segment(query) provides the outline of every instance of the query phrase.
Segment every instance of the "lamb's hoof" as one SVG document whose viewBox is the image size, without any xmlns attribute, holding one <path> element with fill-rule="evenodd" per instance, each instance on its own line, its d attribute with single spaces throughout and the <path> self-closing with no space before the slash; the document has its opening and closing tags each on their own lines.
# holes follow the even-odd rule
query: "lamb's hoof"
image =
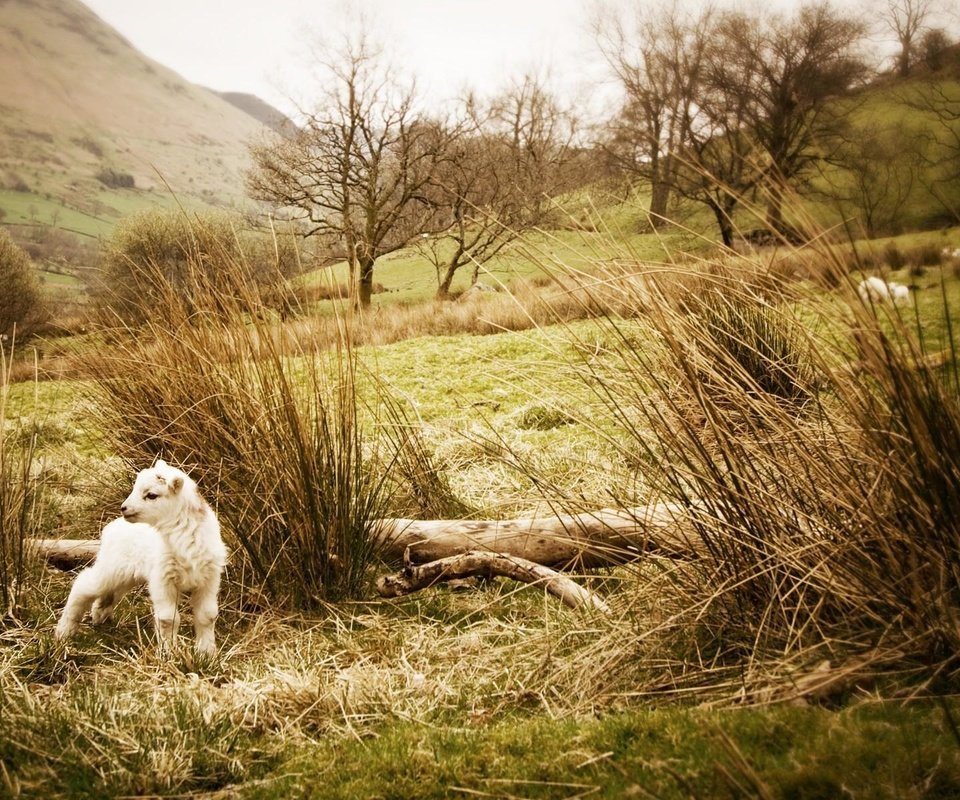
<svg viewBox="0 0 960 800">
<path fill-rule="evenodd" d="M 55 627 L 54 636 L 55 641 L 61 642 L 71 637 L 75 633 L 76 627 L 72 625 L 61 622 Z"/>
</svg>

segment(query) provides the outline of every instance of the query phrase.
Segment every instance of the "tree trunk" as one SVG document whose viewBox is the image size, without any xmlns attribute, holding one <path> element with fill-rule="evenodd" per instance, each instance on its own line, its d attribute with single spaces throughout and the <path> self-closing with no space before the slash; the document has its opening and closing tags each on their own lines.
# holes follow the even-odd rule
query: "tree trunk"
<svg viewBox="0 0 960 800">
<path fill-rule="evenodd" d="M 897 69 L 899 77 L 906 77 L 910 74 L 912 60 L 911 53 L 911 43 L 907 42 L 901 42 L 901 51 L 897 58 Z"/>
<path fill-rule="evenodd" d="M 358 259 L 358 269 L 357 296 L 354 305 L 360 308 L 365 308 L 370 307 L 373 290 L 374 264 L 376 259 L 367 256 L 363 256 Z"/>
<path fill-rule="evenodd" d="M 691 533 L 687 510 L 675 504 L 658 503 L 630 509 L 608 509 L 578 514 L 514 520 L 426 520 L 384 519 L 379 524 L 379 535 L 384 543 L 384 558 L 389 561 L 399 561 L 409 550 L 409 560 L 415 563 L 425 563 L 472 550 L 480 550 L 517 556 L 543 565 L 561 569 L 595 568 L 633 561 L 650 551 L 672 556 L 696 556 L 702 547 Z"/>
<path fill-rule="evenodd" d="M 608 509 L 578 514 L 514 520 L 430 520 L 384 519 L 376 522 L 372 528 L 382 544 L 382 556 L 386 562 L 422 564 L 473 551 L 483 551 L 518 557 L 551 568 L 580 570 L 628 563 L 651 553 L 670 557 L 695 558 L 703 553 L 703 545 L 690 524 L 690 510 L 677 504 L 658 503 L 631 509 Z M 99 540 L 54 540 L 31 540 L 38 553 L 57 566 L 71 568 L 92 560 L 99 549 Z"/>
<path fill-rule="evenodd" d="M 767 225 L 772 232 L 786 237 L 787 230 L 783 215 L 784 199 L 788 190 L 787 178 L 775 169 L 769 187 L 769 195 L 767 213 Z"/>
<path fill-rule="evenodd" d="M 460 265 L 452 263 L 447 266 L 443 279 L 438 283 L 437 299 L 442 300 L 447 300 L 450 296 L 450 289 L 457 270 Z"/>
<path fill-rule="evenodd" d="M 668 181 L 659 178 L 651 187 L 651 198 L 649 212 L 651 225 L 656 229 L 668 223 L 667 215 L 670 191 L 670 185 Z"/>
<path fill-rule="evenodd" d="M 733 244 L 733 227 L 730 215 L 727 212 L 719 203 L 714 202 L 710 202 L 710 206 L 715 216 L 720 232 L 723 245 L 728 248 L 731 248 Z"/>
<path fill-rule="evenodd" d="M 476 576 L 484 577 L 503 576 L 520 582 L 542 585 L 545 591 L 557 597 L 566 605 L 572 608 L 588 607 L 609 614 L 609 607 L 593 593 L 552 569 L 518 557 L 479 551 L 471 551 L 418 566 L 409 565 L 400 573 L 384 576 L 377 580 L 377 591 L 383 597 L 399 597 L 430 587 L 438 583 Z"/>
</svg>

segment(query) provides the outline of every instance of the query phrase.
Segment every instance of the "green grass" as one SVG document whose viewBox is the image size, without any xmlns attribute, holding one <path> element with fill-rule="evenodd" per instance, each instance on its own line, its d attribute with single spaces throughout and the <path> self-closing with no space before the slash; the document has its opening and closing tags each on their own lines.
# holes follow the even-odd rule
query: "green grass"
<svg viewBox="0 0 960 800">
<path fill-rule="evenodd" d="M 90 214 L 65 204 L 55 197 L 48 197 L 31 192 L 17 192 L 9 190 L 0 190 L 0 206 L 6 213 L 2 221 L 7 224 L 33 224 L 57 226 L 82 235 L 94 237 L 106 234 L 111 230 L 117 219 L 106 216 Z"/>
<path fill-rule="evenodd" d="M 81 281 L 74 275 L 46 270 L 40 270 L 39 275 L 46 288 L 50 289 L 66 291 L 75 291 L 80 289 L 82 285 Z"/>
<path fill-rule="evenodd" d="M 139 211 L 157 209 L 173 210 L 181 207 L 198 211 L 207 210 L 213 207 L 197 198 L 189 197 L 180 199 L 165 191 L 119 190 L 94 185 L 86 190 L 84 205 L 97 207 L 97 213 L 85 211 L 55 196 L 33 192 L 18 192 L 0 188 L 0 208 L 6 213 L 2 220 L 4 224 L 49 226 L 92 238 L 108 236 L 118 221 Z"/>
<path fill-rule="evenodd" d="M 949 798 L 960 792 L 960 743 L 954 737 L 940 707 L 925 703 L 903 706 L 891 703 L 858 705 L 839 712 L 810 706 L 716 711 L 683 708 L 615 713 L 596 719 L 516 718 L 485 725 L 482 710 L 465 716 L 455 727 L 394 722 L 367 739 L 326 740 L 304 749 L 262 782 L 243 791 L 241 797 L 381 798 L 388 799 L 465 797 L 530 798 L 590 797 L 727 798 L 749 797 L 814 798 Z"/>
<path fill-rule="evenodd" d="M 533 233 L 514 243 L 482 267 L 479 280 L 491 287 L 508 287 L 519 280 L 545 275 L 560 269 L 589 270 L 597 260 L 630 258 L 636 261 L 664 262 L 673 253 L 704 246 L 688 234 L 674 230 L 660 235 L 639 231 L 644 209 L 635 199 L 626 203 L 609 205 L 596 212 L 590 207 L 588 211 L 600 231 L 555 230 Z M 373 304 L 416 303 L 436 296 L 437 282 L 434 267 L 414 248 L 407 248 L 384 256 L 377 261 L 374 280 L 386 290 L 373 296 Z M 304 276 L 302 280 L 307 286 L 319 282 L 341 284 L 348 283 L 347 265 L 343 263 Z M 468 265 L 458 272 L 452 287 L 452 292 L 460 292 L 469 287 L 471 269 Z"/>
</svg>

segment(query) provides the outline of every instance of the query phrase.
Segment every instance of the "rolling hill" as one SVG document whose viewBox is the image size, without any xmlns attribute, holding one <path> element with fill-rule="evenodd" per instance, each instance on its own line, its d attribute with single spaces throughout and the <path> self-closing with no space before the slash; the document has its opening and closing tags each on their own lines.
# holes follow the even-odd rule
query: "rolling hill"
<svg viewBox="0 0 960 800">
<path fill-rule="evenodd" d="M 282 132 L 295 124 L 286 115 L 270 104 L 253 94 L 240 92 L 218 92 L 214 90 L 210 90 L 220 97 L 248 114 L 273 130 L 278 132 Z"/>
<path fill-rule="evenodd" d="M 97 234 L 109 229 L 117 218 L 138 208 L 182 202 L 191 205 L 230 205 L 243 201 L 243 173 L 247 160 L 247 143 L 263 134 L 264 124 L 250 113 L 209 90 L 193 84 L 141 53 L 78 0 L 0 0 L 0 211 L 3 223 L 55 224 L 84 233 Z"/>
</svg>

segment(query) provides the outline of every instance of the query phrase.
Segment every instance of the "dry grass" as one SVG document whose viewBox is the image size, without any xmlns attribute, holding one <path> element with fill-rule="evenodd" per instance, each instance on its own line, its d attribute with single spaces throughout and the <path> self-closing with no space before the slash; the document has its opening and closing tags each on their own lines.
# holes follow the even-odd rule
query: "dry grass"
<svg viewBox="0 0 960 800">
<path fill-rule="evenodd" d="M 0 743 L 0 763 L 18 765 L 6 788 L 30 794 L 52 785 L 65 794 L 98 779 L 107 793 L 185 794 L 265 781 L 292 750 L 380 736 L 399 723 L 440 731 L 480 728 L 534 712 L 546 720 L 580 719 L 667 701 L 729 707 L 799 701 L 838 706 L 858 698 L 942 695 L 956 690 L 960 636 L 960 407 L 955 350 L 946 352 L 946 366 L 930 366 L 911 319 L 860 303 L 844 255 L 826 248 L 814 265 L 831 295 L 752 258 L 644 266 L 626 259 L 604 262 L 590 275 L 568 272 L 524 299 L 497 294 L 458 304 L 279 323 L 240 285 L 212 314 L 189 313 L 172 298 L 147 328 L 119 332 L 94 370 L 101 386 L 101 420 L 119 452 L 139 460 L 160 453 L 193 469 L 245 554 L 227 572 L 220 656 L 206 663 L 185 652 L 164 661 L 152 649 L 146 604 L 126 607 L 115 629 L 80 638 L 64 651 L 49 636 L 55 606 L 67 589 L 62 576 L 32 588 L 23 627 L 8 632 L 0 657 L 0 689 L 8 737 Z M 527 471 L 517 491 L 556 508 L 576 507 L 587 497 L 628 506 L 641 494 L 686 505 L 701 557 L 688 560 L 651 557 L 599 576 L 580 576 L 614 608 L 610 615 L 571 614 L 533 589 L 499 581 L 462 594 L 437 589 L 397 602 L 356 602 L 375 556 L 364 533 L 403 485 L 403 501 L 424 516 L 467 514 L 485 503 L 480 489 L 464 501 L 453 466 L 482 457 L 490 468 Z M 570 461 L 570 482 L 499 430 L 473 431 L 433 452 L 400 404 L 387 399 L 375 414 L 359 398 L 385 399 L 392 387 L 370 380 L 358 392 L 357 341 L 389 341 L 460 325 L 527 328 L 560 322 L 545 335 L 539 378 L 523 373 L 517 391 L 531 400 L 513 420 L 527 432 L 587 429 L 634 472 L 635 492 L 609 479 L 601 486 L 577 486 L 588 467 L 602 475 L 599 454 L 560 448 L 551 458 Z M 731 783 L 764 786 L 735 742 L 724 740 Z M 251 585 L 308 615 L 268 613 Z"/>
<path fill-rule="evenodd" d="M 210 281 L 210 269 L 191 271 L 189 291 L 179 283 L 155 284 L 162 297 L 149 321 L 137 328 L 121 327 L 112 331 L 110 350 L 88 363 L 98 390 L 92 398 L 114 452 L 137 466 L 161 456 L 186 468 L 211 498 L 231 498 L 217 507 L 230 544 L 237 548 L 243 581 L 281 607 L 309 609 L 322 600 L 363 595 L 376 548 L 368 526 L 383 513 L 386 476 L 368 466 L 392 460 L 380 453 L 380 442 L 369 438 L 360 422 L 356 363 L 349 338 L 341 334 L 331 343 L 279 332 L 263 319 L 262 286 L 252 281 L 243 265 L 224 258 Z"/>
<path fill-rule="evenodd" d="M 694 535 L 707 555 L 696 562 L 657 568 L 636 601 L 633 635 L 602 637 L 569 668 L 597 684 L 621 687 L 636 677 L 629 665 L 641 662 L 660 674 L 652 686 L 639 680 L 635 691 L 760 698 L 771 696 L 767 684 L 782 682 L 824 663 L 824 671 L 876 672 L 952 686 L 957 676 L 960 529 L 960 420 L 956 352 L 947 353 L 947 367 L 932 366 L 908 321 L 897 314 L 864 306 L 856 297 L 841 254 L 830 250 L 820 253 L 818 269 L 839 287 L 845 306 L 774 277 L 766 266 L 743 257 L 692 277 L 653 270 L 635 274 L 612 268 L 589 281 L 620 294 L 622 305 L 645 309 L 643 333 L 609 312 L 596 320 L 596 336 L 570 328 L 577 344 L 563 368 L 574 368 L 608 418 L 616 421 L 623 458 L 634 456 L 642 480 L 663 496 L 690 508 Z M 841 368 L 854 353 L 856 370 Z"/>
<path fill-rule="evenodd" d="M 64 651 L 50 640 L 49 607 L 41 594 L 34 594 L 33 625 L 5 633 L 0 659 L 5 735 L 0 745 L 9 793 L 25 796 L 71 796 L 91 789 L 99 795 L 184 795 L 208 792 L 275 795 L 291 774 L 309 784 L 319 779 L 339 786 L 337 760 L 324 760 L 354 741 L 371 747 L 400 726 L 412 727 L 422 747 L 431 752 L 456 733 L 471 733 L 458 752 L 469 753 L 489 736 L 503 737 L 504 759 L 520 759 L 521 778 L 570 779 L 552 759 L 538 771 L 520 754 L 533 753 L 519 720 L 537 720 L 571 749 L 585 748 L 582 736 L 590 719 L 617 725 L 625 708 L 675 707 L 670 698 L 758 704 L 805 698 L 817 703 L 837 703 L 855 697 L 868 701 L 877 671 L 890 665 L 878 659 L 840 666 L 797 660 L 761 664 L 746 674 L 733 668 L 678 660 L 666 637 L 656 635 L 676 610 L 665 591 L 671 568 L 664 564 L 637 572 L 617 572 L 595 588 L 609 594 L 616 612 L 606 617 L 568 611 L 533 589 L 499 581 L 469 592 L 437 591 L 391 603 L 341 603 L 307 618 L 241 611 L 231 590 L 222 609 L 223 648 L 216 660 L 200 663 L 187 651 L 163 659 L 151 645 L 148 603 L 144 598 L 122 608 L 116 627 L 83 634 Z M 364 779 L 377 784 L 381 768 L 395 770 L 416 754 L 406 745 Z M 666 711 L 660 733 L 701 723 Z M 64 594 L 66 579 L 57 575 L 44 587 L 51 598 Z M 642 654 L 636 641 L 642 612 L 650 614 Z M 684 760 L 673 765 L 682 774 L 696 775 L 697 763 Z M 956 775 L 955 758 L 941 764 L 944 780 Z M 755 765 L 761 751 L 754 742 L 744 755 Z M 367 747 L 360 747 L 352 771 L 359 771 Z M 881 778 L 903 782 L 919 780 L 906 774 Z M 774 724 L 778 737 L 790 730 Z M 306 761 L 290 763 L 301 752 Z M 652 738 L 643 747 L 660 747 Z"/>
<path fill-rule="evenodd" d="M 391 604 L 339 604 L 309 618 L 241 612 L 235 587 L 228 592 L 220 623 L 226 645 L 215 661 L 199 663 L 187 651 L 165 660 L 151 645 L 148 603 L 144 598 L 122 608 L 117 626 L 82 635 L 65 650 L 53 645 L 48 621 L 51 609 L 37 592 L 30 612 L 40 624 L 7 632 L 0 654 L 0 690 L 3 694 L 5 735 L 0 751 L 3 761 L 20 765 L 13 777 L 26 796 L 68 794 L 93 784 L 106 793 L 178 794 L 218 788 L 257 779 L 284 755 L 324 738 L 364 738 L 389 721 L 486 725 L 520 707 L 547 711 L 554 718 L 586 713 L 609 704 L 585 683 L 550 685 L 556 662 L 608 622 L 572 613 L 534 591 L 494 583 L 485 590 L 461 595 L 444 591 Z M 46 588 L 52 598 L 65 592 L 65 578 L 57 576 Z"/>
<path fill-rule="evenodd" d="M 36 469 L 37 431 L 27 420 L 8 420 L 8 399 L 12 377 L 14 344 L 8 348 L 4 342 L 0 347 L 0 621 L 7 623 L 16 621 L 21 597 L 27 590 L 30 560 L 25 542 L 42 530 L 42 485 Z"/>
<path fill-rule="evenodd" d="M 374 306 L 362 312 L 353 309 L 348 300 L 332 300 L 322 313 L 309 313 L 299 306 L 300 301 L 294 294 L 287 298 L 289 306 L 284 320 L 271 308 L 277 301 L 267 292 L 254 302 L 259 307 L 255 330 L 250 334 L 265 348 L 273 348 L 293 357 L 304 354 L 311 347 L 315 353 L 337 347 L 346 336 L 354 346 L 382 346 L 419 337 L 461 335 L 490 335 L 504 332 L 529 330 L 556 322 L 590 318 L 603 312 L 594 294 L 577 286 L 575 282 L 558 275 L 519 282 L 508 291 L 476 292 L 456 301 L 429 301 L 412 305 L 395 304 Z M 69 353 L 53 346 L 40 348 L 39 374 L 33 364 L 19 361 L 13 367 L 12 382 L 29 380 L 37 373 L 42 380 L 83 379 L 92 377 L 90 352 L 103 346 L 99 337 L 87 346 L 79 346 Z M 105 330 L 108 340 L 117 337 L 116 325 Z M 211 303 L 214 310 L 223 302 L 219 294 Z M 162 275 L 149 275 L 150 282 L 162 281 Z M 247 300 L 234 297 L 235 308 Z M 633 315 L 638 309 L 618 309 Z M 103 374 L 100 362 L 96 374 Z"/>
</svg>

